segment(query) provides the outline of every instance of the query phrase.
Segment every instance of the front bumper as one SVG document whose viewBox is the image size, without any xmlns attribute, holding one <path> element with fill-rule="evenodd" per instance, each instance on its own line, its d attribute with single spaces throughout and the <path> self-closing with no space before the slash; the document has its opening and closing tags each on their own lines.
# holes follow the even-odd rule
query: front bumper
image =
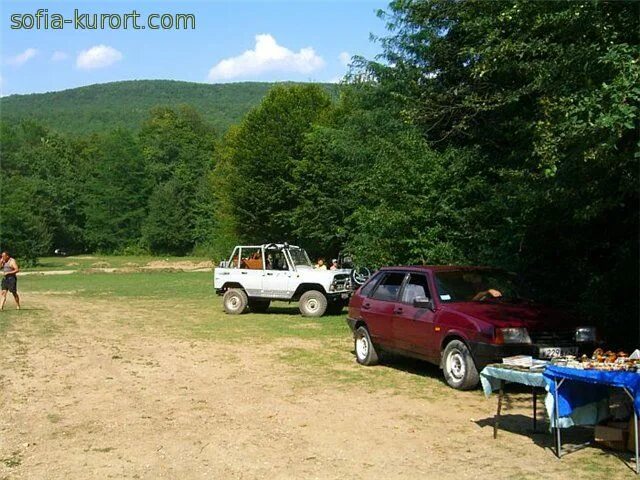
<svg viewBox="0 0 640 480">
<path fill-rule="evenodd" d="M 477 368 L 479 370 L 492 363 L 501 363 L 504 357 L 519 355 L 530 355 L 535 358 L 539 358 L 539 350 L 549 346 L 540 344 L 501 344 L 501 345 L 476 342 L 469 342 L 469 347 Z M 585 344 L 563 345 L 563 347 L 570 346 L 574 346 L 578 347 L 578 355 L 586 354 L 590 356 L 596 344 L 589 343 Z"/>
</svg>

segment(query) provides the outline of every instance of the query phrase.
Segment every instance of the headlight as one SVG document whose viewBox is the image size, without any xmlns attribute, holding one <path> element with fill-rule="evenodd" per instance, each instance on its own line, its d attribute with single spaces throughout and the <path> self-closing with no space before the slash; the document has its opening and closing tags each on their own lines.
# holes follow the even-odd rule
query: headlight
<svg viewBox="0 0 640 480">
<path fill-rule="evenodd" d="M 592 343 L 596 341 L 596 327 L 577 327 L 575 333 L 575 341 L 579 343 L 583 343 L 590 342 Z"/>
<path fill-rule="evenodd" d="M 496 331 L 496 342 L 506 344 L 531 344 L 531 339 L 526 328 L 497 328 Z"/>
</svg>

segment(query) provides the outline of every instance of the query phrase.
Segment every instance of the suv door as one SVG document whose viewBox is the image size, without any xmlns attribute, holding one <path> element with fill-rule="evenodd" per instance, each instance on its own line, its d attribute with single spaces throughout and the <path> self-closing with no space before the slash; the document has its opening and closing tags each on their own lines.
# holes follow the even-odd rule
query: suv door
<svg viewBox="0 0 640 480">
<path fill-rule="evenodd" d="M 384 273 L 369 297 L 363 298 L 361 309 L 361 315 L 367 325 L 372 341 L 376 344 L 389 346 L 393 346 L 392 327 L 392 323 L 393 313 L 397 298 L 406 275 L 405 272 L 391 272 Z"/>
<path fill-rule="evenodd" d="M 262 284 L 262 296 L 270 298 L 280 298 L 287 299 L 292 296 L 292 270 L 291 265 L 284 250 L 278 249 L 265 249 L 265 269 Z"/>
<path fill-rule="evenodd" d="M 392 322 L 392 332 L 396 348 L 409 352 L 437 363 L 439 359 L 438 335 L 435 331 L 435 314 L 430 308 L 416 308 L 413 304 L 415 298 L 422 297 L 433 299 L 430 291 L 427 274 L 411 272 L 402 287 L 398 300 L 394 305 L 394 314 Z"/>
</svg>

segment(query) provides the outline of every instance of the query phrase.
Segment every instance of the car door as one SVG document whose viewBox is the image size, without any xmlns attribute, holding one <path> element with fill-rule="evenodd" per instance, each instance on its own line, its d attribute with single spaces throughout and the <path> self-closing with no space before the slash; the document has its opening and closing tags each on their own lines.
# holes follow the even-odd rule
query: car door
<svg viewBox="0 0 640 480">
<path fill-rule="evenodd" d="M 392 323 L 393 313 L 401 286 L 406 276 L 406 272 L 398 272 L 390 271 L 384 273 L 382 277 L 369 297 L 364 297 L 361 308 L 361 316 L 365 320 L 371 336 L 374 343 L 386 346 L 393 346 L 392 329 Z"/>
<path fill-rule="evenodd" d="M 418 308 L 413 305 L 414 299 L 418 297 L 425 297 L 433 300 L 429 287 L 427 275 L 422 273 L 410 273 L 403 285 L 398 298 L 394 305 L 392 323 L 392 332 L 395 348 L 399 349 L 436 362 L 439 361 L 439 346 L 436 346 L 437 340 L 434 311 L 428 308 Z"/>
</svg>

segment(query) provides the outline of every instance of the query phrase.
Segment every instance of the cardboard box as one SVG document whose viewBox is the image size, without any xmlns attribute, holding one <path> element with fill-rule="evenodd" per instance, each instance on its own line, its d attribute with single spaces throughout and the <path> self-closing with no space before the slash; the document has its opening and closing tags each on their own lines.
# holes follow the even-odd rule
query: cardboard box
<svg viewBox="0 0 640 480">
<path fill-rule="evenodd" d="M 634 420 L 634 416 L 632 415 L 629 421 L 628 426 L 628 438 L 627 447 L 629 451 L 635 452 L 635 447 L 634 426 L 633 424 Z M 639 443 L 640 441 L 640 421 L 639 419 L 638 431 L 639 439 Z"/>
<path fill-rule="evenodd" d="M 627 447 L 629 433 L 628 428 L 628 424 L 625 422 L 611 422 L 606 425 L 597 425 L 595 428 L 594 438 L 597 444 L 609 449 L 621 451 L 624 451 Z"/>
</svg>

